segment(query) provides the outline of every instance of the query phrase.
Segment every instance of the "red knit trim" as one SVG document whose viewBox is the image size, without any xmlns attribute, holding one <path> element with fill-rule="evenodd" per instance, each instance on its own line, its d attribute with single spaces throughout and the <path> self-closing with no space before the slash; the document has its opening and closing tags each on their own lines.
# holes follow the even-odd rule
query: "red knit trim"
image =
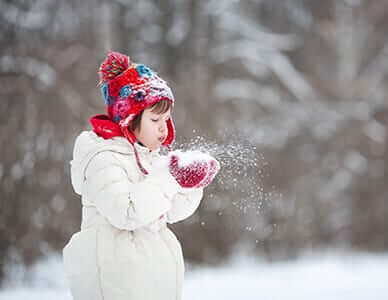
<svg viewBox="0 0 388 300">
<path fill-rule="evenodd" d="M 123 134 L 119 126 L 115 123 L 106 115 L 100 114 L 101 115 L 97 115 L 90 117 L 89 121 L 93 128 L 93 131 L 99 136 L 104 138 L 105 139 L 109 139 L 116 136 L 123 136 Z"/>
</svg>

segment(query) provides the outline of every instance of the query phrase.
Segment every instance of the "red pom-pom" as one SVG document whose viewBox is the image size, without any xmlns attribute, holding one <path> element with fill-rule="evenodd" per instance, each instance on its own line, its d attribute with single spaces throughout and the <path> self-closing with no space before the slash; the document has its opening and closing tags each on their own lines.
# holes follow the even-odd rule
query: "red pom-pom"
<svg viewBox="0 0 388 300">
<path fill-rule="evenodd" d="M 103 84 L 114 78 L 126 70 L 129 66 L 130 62 L 130 58 L 127 56 L 118 52 L 110 52 L 100 66 L 99 70 L 100 84 Z"/>
</svg>

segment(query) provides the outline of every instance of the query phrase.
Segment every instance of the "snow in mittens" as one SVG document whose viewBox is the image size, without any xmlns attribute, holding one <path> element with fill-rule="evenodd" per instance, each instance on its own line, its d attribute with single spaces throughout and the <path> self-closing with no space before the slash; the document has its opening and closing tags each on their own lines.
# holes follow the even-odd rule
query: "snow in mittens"
<svg viewBox="0 0 388 300">
<path fill-rule="evenodd" d="M 205 153 L 198 151 L 192 151 L 182 152 L 181 150 L 177 150 L 169 153 L 170 163 L 169 169 L 171 173 L 183 188 L 203 188 L 209 185 L 216 175 L 220 168 L 218 161 L 211 156 Z"/>
<path fill-rule="evenodd" d="M 187 151 L 185 152 L 180 150 L 177 150 L 170 152 L 170 156 L 176 155 L 178 158 L 179 156 L 178 165 L 181 169 L 182 168 L 189 166 L 190 164 L 194 164 L 196 162 L 203 162 L 210 163 L 210 161 L 214 160 L 214 158 L 208 154 L 197 150 L 191 151 Z"/>
</svg>

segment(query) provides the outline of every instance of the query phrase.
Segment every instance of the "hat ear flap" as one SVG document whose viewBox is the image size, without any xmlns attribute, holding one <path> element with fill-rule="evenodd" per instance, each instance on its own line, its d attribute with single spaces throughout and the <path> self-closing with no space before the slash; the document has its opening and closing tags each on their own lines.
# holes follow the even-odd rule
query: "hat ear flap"
<svg viewBox="0 0 388 300">
<path fill-rule="evenodd" d="M 162 145 L 167 147 L 174 141 L 175 137 L 175 129 L 174 124 L 171 118 L 170 118 L 166 121 L 168 132 L 167 138 L 165 140 Z"/>
<path fill-rule="evenodd" d="M 137 140 L 135 136 L 128 128 L 128 126 L 123 126 L 125 127 L 121 127 L 121 130 L 124 135 L 127 139 L 132 145 L 135 144 L 136 140 Z"/>
<path fill-rule="evenodd" d="M 136 116 L 136 114 L 130 114 L 125 118 L 120 120 L 119 122 L 119 126 L 123 134 L 132 145 L 137 141 L 137 140 L 133 132 L 129 130 L 129 126 Z"/>
</svg>

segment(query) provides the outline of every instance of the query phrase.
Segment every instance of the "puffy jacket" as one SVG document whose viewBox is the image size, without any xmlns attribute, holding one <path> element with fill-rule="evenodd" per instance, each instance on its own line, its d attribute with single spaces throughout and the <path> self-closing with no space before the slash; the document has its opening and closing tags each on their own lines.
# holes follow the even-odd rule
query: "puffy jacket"
<svg viewBox="0 0 388 300">
<path fill-rule="evenodd" d="M 190 216 L 198 207 L 203 194 L 203 189 L 182 189 L 170 174 L 167 168 L 160 168 L 159 164 L 161 157 L 158 152 L 136 144 L 132 146 L 124 137 L 115 137 L 111 139 L 103 139 L 91 131 L 84 131 L 76 139 L 71 167 L 71 180 L 75 192 L 81 196 L 82 206 L 82 221 L 80 231 L 74 234 L 63 250 L 64 266 L 74 300 L 84 300 L 88 299 L 99 300 L 170 300 L 181 299 L 184 271 L 183 255 L 180 244 L 171 230 L 167 227 L 167 223 L 178 222 Z M 142 164 L 150 174 L 145 176 L 137 166 L 133 147 L 137 149 Z"/>
</svg>

